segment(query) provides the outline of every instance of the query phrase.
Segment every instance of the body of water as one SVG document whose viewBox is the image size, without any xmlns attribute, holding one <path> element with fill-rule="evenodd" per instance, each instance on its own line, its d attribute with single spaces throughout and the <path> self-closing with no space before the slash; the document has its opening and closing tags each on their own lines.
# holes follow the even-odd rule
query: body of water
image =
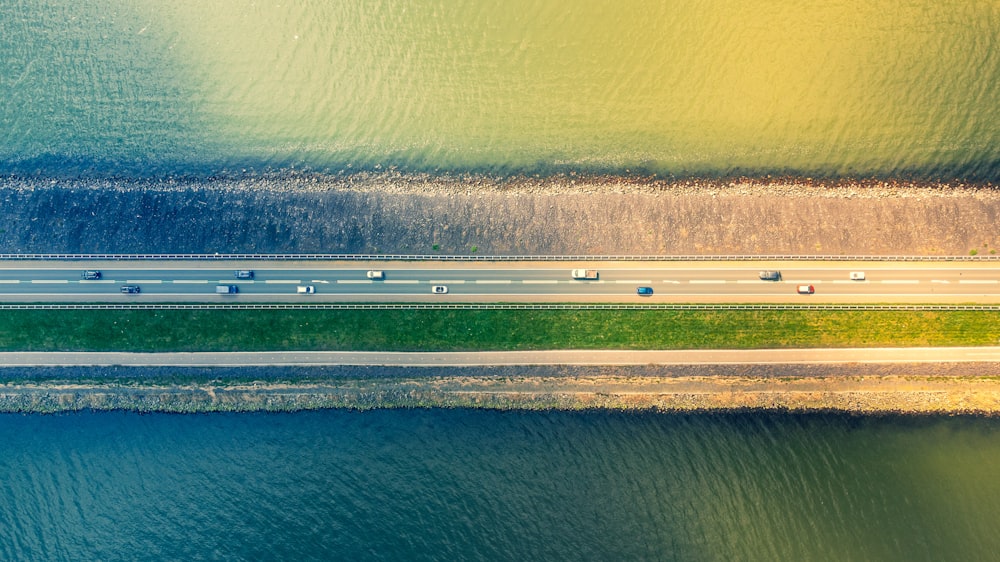
<svg viewBox="0 0 1000 562">
<path fill-rule="evenodd" d="M 1000 504 L 1000 426 L 996 421 L 971 419 L 865 419 L 825 416 L 685 416 L 408 410 L 396 411 L 183 416 L 92 413 L 52 416 L 0 415 L 0 515 L 0 558 L 6 560 L 273 559 L 496 560 L 991 560 L 1000 549 L 995 523 Z"/>
<path fill-rule="evenodd" d="M 409 170 L 515 172 L 601 171 L 691 175 L 791 173 L 834 176 L 864 175 L 988 179 L 1000 178 L 1000 3 L 974 0 L 835 0 L 828 2 L 633 0 L 613 2 L 415 0 L 359 2 L 287 2 L 114 0 L 92 3 L 69 0 L 10 0 L 0 8 L 0 173 L 59 175 L 201 175 L 269 169 L 349 170 L 396 167 Z"/>
</svg>

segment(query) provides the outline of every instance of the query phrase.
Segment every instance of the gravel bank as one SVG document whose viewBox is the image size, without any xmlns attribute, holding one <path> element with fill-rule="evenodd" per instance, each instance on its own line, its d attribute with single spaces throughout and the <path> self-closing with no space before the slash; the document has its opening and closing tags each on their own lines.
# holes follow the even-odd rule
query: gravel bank
<svg viewBox="0 0 1000 562">
<path fill-rule="evenodd" d="M 410 175 L 389 172 L 343 176 L 285 175 L 279 177 L 223 178 L 207 181 L 164 180 L 158 181 L 0 179 L 0 253 L 212 253 L 262 252 L 502 254 L 744 254 L 967 255 L 973 249 L 986 256 L 1000 245 L 1000 189 L 993 185 L 925 184 L 868 181 L 816 182 L 807 179 L 666 181 L 646 178 L 596 177 L 506 178 Z"/>
<path fill-rule="evenodd" d="M 0 369 L 0 412 L 49 413 L 87 409 L 150 412 L 289 411 L 325 408 L 349 408 L 353 409 L 439 407 L 514 410 L 539 409 L 593 409 L 664 412 L 743 411 L 834 412 L 857 414 L 1000 414 L 1000 364 L 985 364 L 702 366 L 656 367 L 527 367 L 422 369 L 401 368 L 163 369 Z"/>
</svg>

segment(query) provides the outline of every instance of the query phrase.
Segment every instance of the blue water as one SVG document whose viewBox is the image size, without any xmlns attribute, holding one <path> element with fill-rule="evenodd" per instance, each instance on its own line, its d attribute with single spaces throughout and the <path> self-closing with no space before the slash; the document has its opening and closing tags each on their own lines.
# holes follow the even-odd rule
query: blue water
<svg viewBox="0 0 1000 562">
<path fill-rule="evenodd" d="M 405 410 L 358 413 L 337 411 L 272 415 L 141 415 L 121 413 L 85 413 L 55 416 L 0 415 L 0 468 L 4 477 L 0 495 L 0 560 L 264 559 L 502 560 L 971 560 L 992 558 L 1000 547 L 994 524 L 1000 502 L 1000 423 L 973 419 L 866 419 L 825 416 L 668 416 L 595 413 L 521 413 Z"/>
</svg>

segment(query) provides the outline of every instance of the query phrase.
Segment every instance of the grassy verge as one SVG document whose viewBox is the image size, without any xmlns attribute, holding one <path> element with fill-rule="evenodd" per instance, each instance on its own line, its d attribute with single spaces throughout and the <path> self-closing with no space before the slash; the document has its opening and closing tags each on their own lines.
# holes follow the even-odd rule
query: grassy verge
<svg viewBox="0 0 1000 562">
<path fill-rule="evenodd" d="M 73 350 L 116 351 L 414 350 L 638 349 L 994 345 L 1000 343 L 1000 313 L 972 311 L 824 311 L 582 310 L 475 310 L 139 310 L 107 311 L 53 310 L 0 310 L 0 351 L 50 351 Z"/>
</svg>

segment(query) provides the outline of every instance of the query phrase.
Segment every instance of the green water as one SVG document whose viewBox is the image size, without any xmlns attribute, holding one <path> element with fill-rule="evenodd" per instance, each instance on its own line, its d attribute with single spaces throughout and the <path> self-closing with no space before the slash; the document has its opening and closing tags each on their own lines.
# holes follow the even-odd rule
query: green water
<svg viewBox="0 0 1000 562">
<path fill-rule="evenodd" d="M 373 167 L 432 170 L 652 172 L 662 175 L 768 174 L 913 176 L 996 180 L 1000 175 L 1000 3 L 965 1 L 834 0 L 827 2 L 624 1 L 612 2 L 414 0 L 358 2 L 126 1 L 8 0 L 0 13 L 0 172 L 147 175 L 297 168 L 334 171 Z"/>
<path fill-rule="evenodd" d="M 862 419 L 828 416 L 662 416 L 598 413 L 502 413 L 483 411 L 394 411 L 188 416 L 85 413 L 61 416 L 0 416 L 0 466 L 5 480 L 0 492 L 0 556 L 5 560 L 601 560 L 919 561 L 996 559 L 1000 541 L 995 529 L 1000 500 L 1000 427 L 995 421 L 963 419 Z"/>
</svg>

